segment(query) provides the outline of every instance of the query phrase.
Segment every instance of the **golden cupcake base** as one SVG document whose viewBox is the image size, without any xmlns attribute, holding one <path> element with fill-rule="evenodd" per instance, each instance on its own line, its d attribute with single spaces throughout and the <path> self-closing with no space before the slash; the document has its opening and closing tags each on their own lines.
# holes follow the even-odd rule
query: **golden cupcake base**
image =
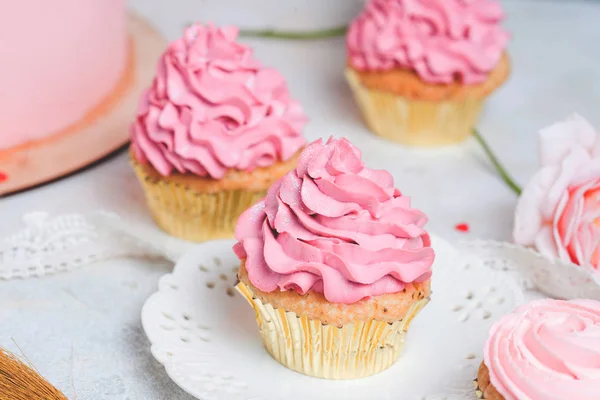
<svg viewBox="0 0 600 400">
<path fill-rule="evenodd" d="M 182 174 L 175 172 L 168 176 L 162 176 L 149 162 L 141 162 L 137 159 L 132 145 L 130 149 L 130 162 L 143 189 L 149 209 L 157 225 L 169 234 L 182 239 L 197 242 L 233 237 L 238 218 L 242 213 L 265 197 L 270 186 L 295 167 L 300 150 L 286 161 L 279 161 L 268 167 L 260 167 L 250 171 L 230 170 L 220 179 L 213 179 L 209 177 L 202 177 L 189 173 Z"/>
<path fill-rule="evenodd" d="M 133 167 L 143 188 L 149 209 L 157 225 L 166 232 L 173 236 L 190 241 L 199 242 L 233 237 L 237 220 L 244 211 L 267 195 L 265 190 L 227 189 L 219 191 L 202 193 L 176 181 L 169 181 L 168 177 L 164 179 L 149 175 L 144 167 L 136 161 L 132 160 Z"/>
<path fill-rule="evenodd" d="M 244 283 L 240 282 L 236 288 L 254 309 L 262 340 L 269 354 L 282 365 L 292 370 L 309 376 L 328 379 L 353 379 L 371 376 L 388 368 L 396 362 L 400 356 L 408 327 L 415 316 L 428 303 L 428 299 L 419 300 L 414 303 L 403 319 L 392 323 L 372 320 L 367 322 L 359 321 L 341 326 L 325 325 L 320 321 L 310 319 L 282 309 L 275 309 L 271 304 L 263 304 Z"/>
<path fill-rule="evenodd" d="M 370 130 L 377 135 L 392 141 L 407 145 L 428 147 L 454 144 L 462 142 L 472 134 L 472 129 L 476 126 L 485 98 L 478 96 L 465 96 L 455 99 L 435 101 L 419 99 L 413 99 L 393 93 L 368 88 L 361 83 L 355 71 L 348 67 L 346 71 L 346 77 L 352 89 L 358 105 L 361 110 L 366 123 Z"/>
</svg>

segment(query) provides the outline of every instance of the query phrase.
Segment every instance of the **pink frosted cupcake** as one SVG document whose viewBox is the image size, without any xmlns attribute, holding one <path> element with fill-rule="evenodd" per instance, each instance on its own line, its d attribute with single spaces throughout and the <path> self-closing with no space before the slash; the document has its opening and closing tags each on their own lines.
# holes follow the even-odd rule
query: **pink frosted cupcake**
<svg viewBox="0 0 600 400">
<path fill-rule="evenodd" d="M 500 26 L 504 15 L 498 2 L 491 0 L 370 0 L 361 14 L 352 22 L 347 35 L 347 51 L 348 55 L 346 75 L 369 128 L 376 134 L 391 140 L 410 145 L 433 146 L 460 142 L 469 136 L 476 123 L 485 98 L 505 81 L 509 73 L 509 61 L 505 49 L 509 36 Z"/>
<path fill-rule="evenodd" d="M 297 155 L 306 142 L 301 134 L 306 118 L 299 104 L 290 97 L 284 78 L 277 71 L 265 67 L 255 59 L 251 48 L 236 41 L 238 30 L 232 27 L 223 28 L 195 25 L 186 30 L 183 37 L 171 43 L 159 61 L 156 76 L 151 87 L 142 96 L 136 118 L 131 128 L 132 141 L 131 156 L 135 171 L 145 191 L 149 207 L 157 224 L 166 231 L 181 238 L 198 241 L 232 236 L 237 218 L 246 209 L 265 196 L 268 187 L 295 166 Z"/>
<path fill-rule="evenodd" d="M 360 151 L 345 139 L 330 139 L 326 144 L 319 140 L 308 145 L 301 154 L 296 168 L 271 187 L 265 200 L 252 207 L 241 216 L 236 229 L 237 244 L 233 247 L 241 262 L 238 289 L 255 310 L 259 329 L 267 351 L 284 366 L 301 373 L 321 378 L 342 379 L 365 377 L 379 372 L 391 366 L 400 355 L 406 331 L 413 318 L 429 301 L 431 268 L 434 258 L 428 233 L 422 228 L 428 219 L 423 213 L 410 207 L 410 200 L 395 188 L 392 176 L 386 171 L 369 169 L 362 163 Z"/>
<path fill-rule="evenodd" d="M 600 302 L 589 300 L 576 300 L 568 301 L 544 299 L 531 302 L 499 320 L 492 328 L 484 349 L 484 359 L 481 365 L 476 382 L 478 397 L 489 400 L 600 400 Z"/>
</svg>

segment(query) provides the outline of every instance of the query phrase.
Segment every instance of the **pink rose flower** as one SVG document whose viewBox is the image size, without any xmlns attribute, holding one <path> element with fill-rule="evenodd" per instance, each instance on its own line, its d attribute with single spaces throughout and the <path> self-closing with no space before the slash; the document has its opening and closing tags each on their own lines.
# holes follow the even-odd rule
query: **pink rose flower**
<svg viewBox="0 0 600 400">
<path fill-rule="evenodd" d="M 514 233 L 514 240 L 518 244 L 536 248 L 542 255 L 584 266 L 600 276 L 600 135 L 585 119 L 578 115 L 573 115 L 563 122 L 557 123 L 540 131 L 539 135 L 541 168 L 524 189 L 517 205 Z"/>
</svg>

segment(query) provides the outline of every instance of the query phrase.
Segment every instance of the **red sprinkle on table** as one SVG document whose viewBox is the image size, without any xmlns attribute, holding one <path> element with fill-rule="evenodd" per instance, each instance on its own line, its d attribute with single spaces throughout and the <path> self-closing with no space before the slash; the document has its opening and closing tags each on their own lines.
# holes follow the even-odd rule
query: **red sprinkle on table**
<svg viewBox="0 0 600 400">
<path fill-rule="evenodd" d="M 456 225 L 455 224 L 455 229 L 460 232 L 469 232 L 469 225 L 466 223 L 460 223 Z"/>
<path fill-rule="evenodd" d="M 0 183 L 1 183 L 8 180 L 8 175 L 5 173 L 1 171 L 0 172 Z"/>
</svg>

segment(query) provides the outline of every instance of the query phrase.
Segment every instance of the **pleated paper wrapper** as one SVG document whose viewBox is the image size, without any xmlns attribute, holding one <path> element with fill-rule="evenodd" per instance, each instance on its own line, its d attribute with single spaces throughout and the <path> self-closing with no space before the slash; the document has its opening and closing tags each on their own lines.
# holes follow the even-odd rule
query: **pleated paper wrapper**
<svg viewBox="0 0 600 400">
<path fill-rule="evenodd" d="M 459 143 L 465 140 L 472 134 L 472 130 L 476 125 L 483 106 L 484 98 L 475 96 L 453 101 L 434 101 L 414 100 L 392 93 L 367 88 L 360 82 L 356 72 L 348 68 L 346 72 L 346 77 L 352 89 L 359 107 L 370 130 L 377 135 L 392 141 L 407 145 L 422 146 L 439 146 Z"/>
<path fill-rule="evenodd" d="M 225 190 L 214 193 L 201 193 L 176 182 L 170 182 L 167 177 L 163 179 L 157 179 L 148 176 L 143 167 L 133 160 L 132 164 L 145 193 L 146 200 L 154 220 L 159 227 L 171 235 L 186 240 L 198 242 L 233 237 L 236 223 L 240 215 L 247 209 L 266 196 L 266 190 L 253 191 L 240 189 L 232 190 Z"/>
<path fill-rule="evenodd" d="M 407 313 L 404 319 L 393 323 L 381 321 L 356 322 L 342 326 L 325 325 L 319 321 L 310 319 L 282 309 L 275 309 L 271 304 L 263 304 L 244 283 L 240 282 L 236 288 L 254 309 L 260 333 L 266 349 L 274 359 L 286 367 L 297 372 L 314 377 L 329 379 L 352 379 L 370 376 L 389 368 L 400 356 L 408 327 L 415 316 L 429 302 L 429 299 L 417 300 Z"/>
</svg>

